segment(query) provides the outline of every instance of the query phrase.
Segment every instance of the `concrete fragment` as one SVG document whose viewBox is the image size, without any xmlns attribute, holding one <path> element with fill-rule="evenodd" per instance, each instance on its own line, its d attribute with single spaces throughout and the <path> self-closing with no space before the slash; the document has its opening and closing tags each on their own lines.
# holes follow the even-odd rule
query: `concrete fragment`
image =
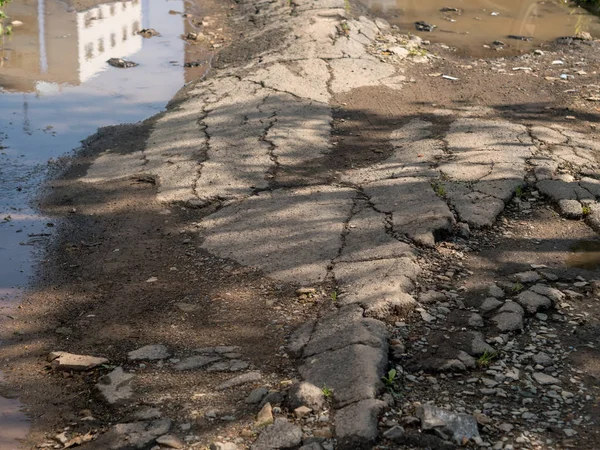
<svg viewBox="0 0 600 450">
<path fill-rule="evenodd" d="M 290 409 L 295 409 L 301 406 L 306 406 L 316 411 L 323 409 L 325 402 L 325 398 L 321 388 L 307 382 L 296 382 L 289 390 L 287 399 L 288 405 Z"/>
<path fill-rule="evenodd" d="M 160 436 L 165 435 L 171 429 L 171 421 L 168 419 L 160 419 L 156 420 L 116 424 L 106 433 L 85 447 L 95 450 L 121 450 L 125 448 L 130 449 L 141 449 L 145 448 L 156 439 Z M 126 442 L 126 447 L 123 446 Z"/>
<path fill-rule="evenodd" d="M 129 374 L 124 372 L 122 367 L 118 367 L 108 374 L 102 377 L 96 385 L 96 387 L 107 403 L 112 404 L 120 403 L 128 400 L 132 398 L 134 392 L 133 391 L 132 383 L 135 376 L 134 374 Z"/>
<path fill-rule="evenodd" d="M 462 445 L 464 439 L 471 440 L 479 437 L 478 425 L 476 420 L 473 416 L 466 414 L 456 413 L 433 406 L 433 405 L 426 404 L 417 407 L 416 414 L 421 420 L 422 430 L 430 430 L 438 428 L 450 434 L 458 445 Z"/>
<path fill-rule="evenodd" d="M 492 297 L 488 298 L 486 298 L 478 308 L 482 313 L 486 313 L 498 308 L 503 305 L 503 302 Z"/>
<path fill-rule="evenodd" d="M 343 295 L 340 299 L 341 304 L 358 303 L 364 307 L 366 316 L 381 319 L 387 318 L 390 314 L 406 314 L 416 307 L 416 301 L 406 292 L 412 288 L 414 280 L 420 271 L 418 265 L 410 258 L 391 259 L 335 264 L 334 273 Z"/>
<path fill-rule="evenodd" d="M 540 384 L 541 385 L 555 385 L 560 384 L 560 380 L 547 374 L 540 372 L 535 372 L 533 375 L 534 380 Z"/>
<path fill-rule="evenodd" d="M 264 426 L 271 425 L 274 421 L 274 419 L 272 411 L 272 407 L 270 403 L 266 403 L 262 408 L 257 415 L 254 425 L 259 428 Z"/>
<path fill-rule="evenodd" d="M 552 303 L 549 298 L 528 290 L 528 291 L 523 292 L 516 297 L 516 301 L 530 314 L 534 314 L 539 311 L 551 307 Z"/>
<path fill-rule="evenodd" d="M 183 448 L 185 444 L 176 436 L 172 435 L 164 435 L 157 438 L 156 441 L 159 444 L 165 446 L 169 448 L 173 448 L 178 449 Z"/>
<path fill-rule="evenodd" d="M 381 400 L 370 399 L 355 403 L 338 410 L 336 413 L 335 422 L 336 437 L 338 444 L 338 449 L 343 450 L 366 449 L 371 448 L 378 435 L 378 418 L 387 404 Z"/>
<path fill-rule="evenodd" d="M 292 424 L 282 417 L 275 420 L 274 424 L 269 426 L 261 433 L 259 437 L 252 446 L 252 450 L 266 450 L 289 449 L 298 446 L 302 440 L 302 431 L 300 427 Z"/>
<path fill-rule="evenodd" d="M 381 377 L 383 376 L 387 360 L 387 347 L 375 348 L 359 344 L 353 344 L 339 350 L 327 352 L 316 356 L 307 358 L 299 370 L 301 377 L 316 386 L 325 386 L 333 390 L 334 400 L 339 407 L 367 399 L 375 398 L 382 387 Z M 341 366 L 345 370 L 340 370 Z"/>
<path fill-rule="evenodd" d="M 223 390 L 249 383 L 261 380 L 263 376 L 258 372 L 249 372 L 244 374 L 243 374 L 228 380 L 224 382 L 217 386 L 216 390 Z"/>
<path fill-rule="evenodd" d="M 533 292 L 549 298 L 553 303 L 557 303 L 562 301 L 566 296 L 559 290 L 555 288 L 545 285 L 541 284 L 537 284 L 528 289 Z"/>
<path fill-rule="evenodd" d="M 490 319 L 500 331 L 505 332 L 515 331 L 523 329 L 523 316 L 519 314 L 511 312 L 501 312 Z"/>
<path fill-rule="evenodd" d="M 110 362 L 105 358 L 86 355 L 80 355 L 59 351 L 49 353 L 47 360 L 51 363 L 53 368 L 63 371 L 86 371 Z"/>
<path fill-rule="evenodd" d="M 297 357 L 301 356 L 304 348 L 310 339 L 315 326 L 316 322 L 315 320 L 310 320 L 299 327 L 293 332 L 289 339 L 287 349 L 288 347 L 288 351 L 292 356 Z"/>
<path fill-rule="evenodd" d="M 128 359 L 132 361 L 143 360 L 158 360 L 167 358 L 171 356 L 171 355 L 166 346 L 158 344 L 154 345 L 148 345 L 135 350 L 128 353 Z"/>
<path fill-rule="evenodd" d="M 331 313 L 318 321 L 309 342 L 304 349 L 304 356 L 306 357 L 321 353 L 330 350 L 336 350 L 344 347 L 350 344 L 362 344 L 377 347 L 382 347 L 387 339 L 388 334 L 385 325 L 380 321 L 363 317 L 363 310 L 357 305 L 349 305 L 341 308 L 338 311 Z"/>
<path fill-rule="evenodd" d="M 178 371 L 191 370 L 201 368 L 209 364 L 220 360 L 222 358 L 219 356 L 211 356 L 199 355 L 186 358 L 181 361 L 173 366 L 174 369 Z"/>
<path fill-rule="evenodd" d="M 265 387 L 260 387 L 251 391 L 251 392 L 244 401 L 247 404 L 256 404 L 261 403 L 262 399 L 267 395 L 268 391 L 269 390 Z"/>
</svg>

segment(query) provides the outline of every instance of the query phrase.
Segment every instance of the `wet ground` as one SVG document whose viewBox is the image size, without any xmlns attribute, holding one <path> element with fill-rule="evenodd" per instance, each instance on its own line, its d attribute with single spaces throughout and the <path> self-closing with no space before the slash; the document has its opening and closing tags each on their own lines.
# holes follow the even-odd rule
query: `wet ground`
<svg viewBox="0 0 600 450">
<path fill-rule="evenodd" d="M 19 21 L 23 24 L 13 27 L 13 34 L 2 38 L 0 45 L 0 130 L 0 324 L 8 317 L 41 256 L 38 249 L 52 237 L 54 223 L 48 218 L 40 216 L 35 206 L 35 199 L 43 179 L 62 156 L 79 147 L 80 141 L 104 126 L 140 121 L 162 110 L 166 104 L 185 83 L 203 75 L 209 67 L 212 54 L 210 43 L 184 40 L 188 33 L 197 31 L 201 24 L 196 6 L 181 0 L 134 0 L 110 3 L 92 2 L 66 4 L 57 0 L 14 1 L 5 9 L 10 21 Z M 26 425 L 17 400 L 0 397 L 0 450 L 15 449 L 15 439 L 26 435 Z M 139 66 L 127 69 L 113 68 L 106 63 L 109 58 L 122 58 L 135 61 Z M 136 32 L 144 28 L 155 28 L 161 35 L 146 39 Z"/>
<path fill-rule="evenodd" d="M 429 1 L 403 0 L 359 0 L 375 14 L 384 17 L 404 30 L 417 33 L 415 23 L 421 21 L 434 26 L 433 31 L 418 34 L 435 42 L 440 42 L 456 48 L 459 52 L 473 56 L 490 56 L 501 50 L 503 55 L 526 51 L 562 36 L 571 36 L 581 32 L 588 32 L 596 37 L 600 36 L 600 20 L 581 8 L 573 8 L 560 1 L 514 0 L 491 1 L 487 0 L 433 0 Z M 512 38 L 508 36 L 527 38 L 526 40 Z"/>
</svg>

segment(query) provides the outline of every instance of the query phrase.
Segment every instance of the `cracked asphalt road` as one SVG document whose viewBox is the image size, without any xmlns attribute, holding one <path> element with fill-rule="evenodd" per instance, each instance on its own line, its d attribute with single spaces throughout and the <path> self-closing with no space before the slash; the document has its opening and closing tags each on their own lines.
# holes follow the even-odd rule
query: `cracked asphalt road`
<svg viewBox="0 0 600 450">
<path fill-rule="evenodd" d="M 338 448 L 356 449 L 371 445 L 377 436 L 377 416 L 384 406 L 378 398 L 388 362 L 388 333 L 385 324 L 421 306 L 413 296 L 423 270 L 419 257 L 444 240 L 469 230 L 493 227 L 509 202 L 527 186 L 535 186 L 566 218 L 585 219 L 589 226 L 600 232 L 600 145 L 592 132 L 586 133 L 561 121 L 541 124 L 508 116 L 497 108 L 471 104 L 438 105 L 432 102 L 425 113 L 408 112 L 407 96 L 425 96 L 410 74 L 417 72 L 424 78 L 433 59 L 423 57 L 390 59 L 381 56 L 381 43 L 394 32 L 385 21 L 349 15 L 344 0 L 295 0 L 291 6 L 264 0 L 254 0 L 243 5 L 241 17 L 252 17 L 255 25 L 240 43 L 222 51 L 212 75 L 187 87 L 184 94 L 163 113 L 154 118 L 146 139 L 131 152 L 122 152 L 118 141 L 93 158 L 79 178 L 85 186 L 123 186 L 131 180 L 151 181 L 156 187 L 156 202 L 200 217 L 180 231 L 199 239 L 198 250 L 208 260 L 226 261 L 287 285 L 310 287 L 333 286 L 336 305 L 292 333 L 290 347 L 296 351 L 301 378 L 317 386 L 329 386 L 335 391 L 334 417 Z M 415 37 L 402 42 L 407 51 L 423 44 Z M 228 264 L 215 272 L 229 272 Z M 197 257 L 190 249 L 185 256 Z M 350 369 L 340 374 L 341 365 Z"/>
</svg>

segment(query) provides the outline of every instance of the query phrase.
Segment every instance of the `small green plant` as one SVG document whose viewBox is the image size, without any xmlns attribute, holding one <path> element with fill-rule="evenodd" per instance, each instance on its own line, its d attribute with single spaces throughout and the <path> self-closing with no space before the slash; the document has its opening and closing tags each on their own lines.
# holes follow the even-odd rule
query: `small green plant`
<svg viewBox="0 0 600 450">
<path fill-rule="evenodd" d="M 582 207 L 582 212 L 584 216 L 590 215 L 591 213 L 591 207 L 587 205 L 586 205 Z"/>
<path fill-rule="evenodd" d="M 513 292 L 520 292 L 524 287 L 524 285 L 520 282 L 517 281 L 513 286 L 512 288 Z"/>
<path fill-rule="evenodd" d="M 437 195 L 441 197 L 445 197 L 446 195 L 446 190 L 444 186 L 444 185 L 436 183 L 435 183 L 433 184 L 432 185 L 433 189 Z"/>
<path fill-rule="evenodd" d="M 337 291 L 333 291 L 330 296 L 331 300 L 334 302 L 336 302 L 338 299 L 338 295 Z"/>
<path fill-rule="evenodd" d="M 345 21 L 340 24 L 341 33 L 339 34 L 343 34 L 347 36 L 348 36 L 350 32 L 350 28 L 349 24 Z"/>
<path fill-rule="evenodd" d="M 350 0 L 345 0 L 344 5 L 345 3 L 345 10 L 346 12 L 350 12 L 351 9 Z"/>
<path fill-rule="evenodd" d="M 523 195 L 523 188 L 520 186 L 518 186 L 515 190 L 515 195 L 517 198 L 521 198 Z"/>
<path fill-rule="evenodd" d="M 382 380 L 386 386 L 387 387 L 394 387 L 396 381 L 397 371 L 394 369 L 390 369 L 392 370 L 389 370 L 386 376 L 382 377 Z"/>
<path fill-rule="evenodd" d="M 499 355 L 495 352 L 491 352 L 485 351 L 484 354 L 479 357 L 477 361 L 477 365 L 481 368 L 485 368 L 489 366 L 494 359 Z"/>
<path fill-rule="evenodd" d="M 410 48 L 408 55 L 412 57 L 422 57 L 427 55 L 427 50 L 419 48 L 412 48 L 411 50 Z"/>
<path fill-rule="evenodd" d="M 333 390 L 329 388 L 325 385 L 323 385 L 322 390 L 322 392 L 326 399 L 327 398 L 331 398 L 333 395 Z"/>
</svg>

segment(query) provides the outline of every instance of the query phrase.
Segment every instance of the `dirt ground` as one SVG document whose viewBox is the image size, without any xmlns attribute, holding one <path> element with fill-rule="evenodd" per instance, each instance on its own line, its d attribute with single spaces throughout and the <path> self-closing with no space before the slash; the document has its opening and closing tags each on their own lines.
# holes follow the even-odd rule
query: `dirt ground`
<svg viewBox="0 0 600 450">
<path fill-rule="evenodd" d="M 263 373 L 273 388 L 297 376 L 295 366 L 282 349 L 292 329 L 333 307 L 326 286 L 310 299 L 297 296 L 297 286 L 274 281 L 263 276 L 258 270 L 216 257 L 201 248 L 197 230 L 199 221 L 214 210 L 162 204 L 156 200 L 156 187 L 151 179 L 138 179 L 91 185 L 79 181 L 96 154 L 115 147 L 127 154 L 143 147 L 153 123 L 149 121 L 107 129 L 90 138 L 62 176 L 50 183 L 40 208 L 59 222 L 55 238 L 39 270 L 39 279 L 2 330 L 1 367 L 14 389 L 0 394 L 20 397 L 34 426 L 25 446 L 30 449 L 49 441 L 66 427 L 78 434 L 103 430 L 127 417 L 129 409 L 104 406 L 92 386 L 117 364 L 136 372 L 140 388 L 137 405 L 160 406 L 186 434 L 196 435 L 203 445 L 219 437 L 238 437 L 255 412 L 243 403 L 247 391 L 224 394 L 213 389 L 230 375 L 214 372 L 178 372 L 152 364 L 128 363 L 126 353 L 148 344 L 165 344 L 177 359 L 190 355 L 195 348 L 223 345 L 240 347 L 241 357 Z M 484 107 L 493 109 L 500 116 L 522 124 L 564 123 L 588 133 L 599 124 L 600 107 L 584 98 L 596 93 L 600 57 L 596 48 L 578 44 L 550 47 L 535 61 L 541 68 L 535 72 L 511 70 L 525 64 L 520 56 L 497 60 L 468 59 L 432 44 L 431 51 L 440 56 L 430 64 L 412 64 L 404 74 L 411 82 L 398 92 L 383 88 L 361 88 L 335 98 L 333 141 L 338 149 L 311 173 L 316 177 L 334 177 L 337 170 L 368 165 L 386 158 L 391 150 L 386 138 L 397 126 L 419 117 L 433 118 L 433 111 L 441 108 Z M 598 236 L 580 221 L 563 220 L 547 204 L 525 218 L 507 211 L 498 226 L 475 235 L 485 243 L 466 257 L 465 267 L 472 272 L 465 284 L 468 291 L 477 292 L 477 287 L 535 264 L 546 264 L 565 277 L 582 276 L 589 280 L 600 277 L 600 265 L 589 271 L 566 265 L 572 246 L 581 241 L 599 241 Z M 111 364 L 84 374 L 54 372 L 44 360 L 48 353 L 55 350 L 106 356 Z M 590 317 L 575 335 L 566 328 L 561 335 L 565 345 L 576 347 L 597 342 L 600 308 L 595 302 L 581 302 L 575 307 Z M 597 397 L 600 357 L 597 348 L 571 354 L 572 364 L 585 374 L 586 383 Z M 585 59 L 587 76 L 565 82 L 544 78 L 558 74 L 551 62 L 563 55 Z M 600 429 L 597 424 L 572 448 L 597 449 Z M 598 397 L 589 408 L 590 415 L 598 415 Z M 436 117 L 435 125 L 442 132 L 448 124 Z M 435 75 L 443 73 L 460 79 L 454 82 Z M 80 418 L 92 415 L 95 420 L 82 422 Z M 509 73 L 497 73 L 500 66 Z M 208 413 L 217 411 L 218 420 Z"/>
</svg>

